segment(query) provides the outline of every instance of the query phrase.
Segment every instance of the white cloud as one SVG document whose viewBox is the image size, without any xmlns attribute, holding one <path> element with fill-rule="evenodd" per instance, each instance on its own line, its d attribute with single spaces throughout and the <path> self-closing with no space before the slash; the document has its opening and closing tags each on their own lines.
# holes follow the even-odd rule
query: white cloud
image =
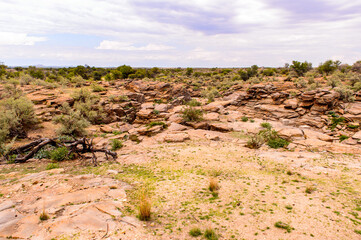
<svg viewBox="0 0 361 240">
<path fill-rule="evenodd" d="M 148 44 L 145 46 L 140 47 L 136 47 L 132 44 L 128 42 L 113 41 L 105 40 L 100 43 L 100 45 L 95 49 L 104 50 L 113 50 L 132 51 L 161 51 L 173 49 L 174 47 L 169 46 L 160 44 Z"/>
<path fill-rule="evenodd" d="M 117 66 L 125 63 L 137 66 L 246 66 L 254 64 L 269 66 L 280 66 L 293 60 L 307 60 L 317 64 L 329 58 L 340 56 L 344 62 L 352 63 L 361 55 L 359 44 L 361 19 L 361 14 L 354 13 L 345 18 L 341 17 L 329 22 L 321 18 L 316 18 L 306 22 L 302 21 L 290 22 L 291 13 L 267 0 L 241 0 L 233 1 L 213 0 L 176 1 L 164 0 L 105 0 L 101 1 L 91 0 L 20 0 L 0 1 L 0 22 L 1 26 L 0 39 L 0 51 L 5 62 L 23 61 L 24 58 L 48 65 L 84 64 L 104 66 Z M 96 36 L 104 40 L 89 47 L 78 47 L 57 45 L 51 47 L 41 43 L 46 35 L 63 34 L 75 34 Z M 322 0 L 331 4 L 344 8 L 360 5 L 361 0 Z"/>
<path fill-rule="evenodd" d="M 33 45 L 37 42 L 46 41 L 46 38 L 44 37 L 39 37 L 29 36 L 25 33 L 4 32 L 3 32 L 0 32 L 0 45 Z"/>
</svg>

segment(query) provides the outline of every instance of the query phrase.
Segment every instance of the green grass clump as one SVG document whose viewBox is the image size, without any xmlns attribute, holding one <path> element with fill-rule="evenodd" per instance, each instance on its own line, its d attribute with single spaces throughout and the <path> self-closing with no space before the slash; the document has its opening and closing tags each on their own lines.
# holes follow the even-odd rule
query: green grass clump
<svg viewBox="0 0 361 240">
<path fill-rule="evenodd" d="M 241 119 L 243 122 L 247 122 L 249 119 L 247 116 L 243 116 Z"/>
<path fill-rule="evenodd" d="M 218 236 L 214 230 L 210 228 L 208 228 L 204 233 L 204 237 L 209 240 L 218 240 Z"/>
<path fill-rule="evenodd" d="M 45 221 L 49 219 L 50 218 L 48 214 L 44 211 L 40 214 L 39 218 L 41 221 Z"/>
<path fill-rule="evenodd" d="M 312 186 L 308 186 L 310 187 L 306 187 L 305 192 L 305 193 L 310 194 L 314 192 L 315 190 L 316 192 L 316 188 Z"/>
<path fill-rule="evenodd" d="M 105 90 L 107 89 L 102 86 L 98 84 L 95 84 L 95 83 L 91 85 L 91 87 L 94 93 L 95 92 L 100 92 L 107 91 Z"/>
<path fill-rule="evenodd" d="M 157 125 L 164 127 L 162 128 L 167 128 L 167 124 L 163 122 L 149 122 L 151 123 L 147 124 L 147 127 L 150 128 L 154 126 L 158 126 Z"/>
<path fill-rule="evenodd" d="M 46 166 L 46 170 L 49 170 L 59 168 L 59 164 L 57 163 L 50 163 Z"/>
<path fill-rule="evenodd" d="M 114 151 L 115 151 L 123 147 L 123 145 L 122 141 L 121 141 L 117 139 L 112 139 L 111 142 L 111 150 Z"/>
<path fill-rule="evenodd" d="M 202 235 L 202 232 L 200 228 L 193 228 L 189 231 L 189 235 L 193 237 L 197 237 Z"/>
<path fill-rule="evenodd" d="M 290 225 L 283 222 L 281 221 L 279 221 L 275 223 L 275 227 L 279 228 L 284 229 L 289 233 L 292 231 L 292 227 Z"/>
</svg>

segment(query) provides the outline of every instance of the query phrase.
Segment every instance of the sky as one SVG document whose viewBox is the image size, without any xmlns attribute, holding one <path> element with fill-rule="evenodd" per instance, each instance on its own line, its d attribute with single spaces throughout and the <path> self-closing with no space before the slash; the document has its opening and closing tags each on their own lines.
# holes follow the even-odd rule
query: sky
<svg viewBox="0 0 361 240">
<path fill-rule="evenodd" d="M 10 66 L 42 65 L 49 66 L 68 66 L 85 65 L 104 67 L 119 66 L 125 64 L 137 67 L 243 67 L 254 65 L 272 67 L 282 66 L 295 60 L 312 62 L 315 67 L 329 59 L 351 64 L 361 59 L 361 0 L 197 0 L 97 0 L 0 0 L 0 61 Z"/>
</svg>

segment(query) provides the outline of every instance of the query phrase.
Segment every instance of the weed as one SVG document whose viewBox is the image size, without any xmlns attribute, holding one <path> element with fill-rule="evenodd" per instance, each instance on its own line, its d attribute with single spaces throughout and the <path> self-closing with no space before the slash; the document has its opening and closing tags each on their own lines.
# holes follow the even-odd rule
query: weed
<svg viewBox="0 0 361 240">
<path fill-rule="evenodd" d="M 261 147 L 265 142 L 265 139 L 261 136 L 258 134 L 251 136 L 246 145 L 246 147 L 253 149 L 257 149 Z"/>
<path fill-rule="evenodd" d="M 194 106 L 192 107 L 201 106 L 201 103 L 195 99 L 193 99 L 188 102 L 187 103 L 188 106 Z"/>
</svg>

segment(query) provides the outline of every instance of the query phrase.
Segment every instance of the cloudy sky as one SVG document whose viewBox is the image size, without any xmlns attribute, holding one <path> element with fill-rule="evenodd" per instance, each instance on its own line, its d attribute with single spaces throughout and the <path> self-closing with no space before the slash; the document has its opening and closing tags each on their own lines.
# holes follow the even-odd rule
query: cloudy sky
<svg viewBox="0 0 361 240">
<path fill-rule="evenodd" d="M 361 59 L 361 0 L 235 0 L 231 1 L 219 0 L 183 0 L 178 1 L 162 0 L 0 0 L 0 61 L 12 66 L 42 64 L 48 66 L 67 66 L 87 64 L 91 66 L 116 66 L 127 64 L 136 67 L 150 67 L 154 66 L 165 67 L 238 67 L 256 64 L 260 66 L 281 66 L 293 60 L 309 61 L 316 65 L 328 59 L 337 59 L 350 64 Z"/>
</svg>

